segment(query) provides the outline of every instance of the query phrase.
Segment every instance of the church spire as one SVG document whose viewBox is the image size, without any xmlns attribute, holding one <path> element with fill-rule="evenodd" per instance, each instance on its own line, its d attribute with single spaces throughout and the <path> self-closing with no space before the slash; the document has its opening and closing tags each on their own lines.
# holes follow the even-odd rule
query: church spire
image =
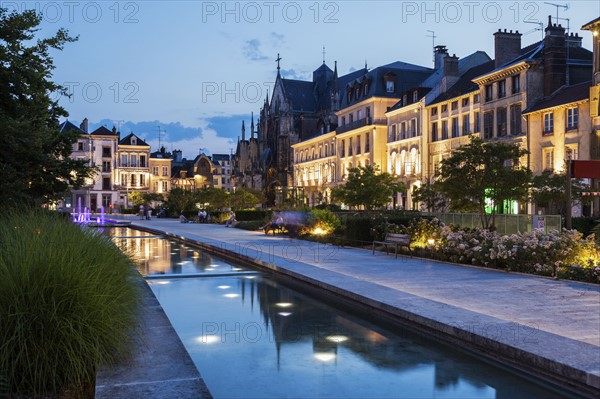
<svg viewBox="0 0 600 399">
<path fill-rule="evenodd" d="M 255 129 L 253 113 L 252 111 L 251 116 L 251 139 L 254 139 L 254 133 Z"/>
<path fill-rule="evenodd" d="M 338 76 L 337 65 L 337 61 L 338 60 L 334 61 L 334 72 L 333 79 L 336 80 L 337 80 Z"/>
<path fill-rule="evenodd" d="M 242 122 L 242 141 L 245 141 L 245 128 L 244 119 Z"/>
<path fill-rule="evenodd" d="M 278 52 L 277 59 L 275 60 L 277 63 L 277 74 L 279 77 L 280 73 L 280 61 L 283 59 L 279 56 L 281 55 Z"/>
</svg>

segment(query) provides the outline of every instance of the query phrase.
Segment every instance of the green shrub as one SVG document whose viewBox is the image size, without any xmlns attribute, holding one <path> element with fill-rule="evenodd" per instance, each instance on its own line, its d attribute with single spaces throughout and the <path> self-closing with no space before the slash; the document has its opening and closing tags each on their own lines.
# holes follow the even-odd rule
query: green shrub
<svg viewBox="0 0 600 399">
<path fill-rule="evenodd" d="M 584 217 L 576 217 L 572 219 L 572 228 L 580 232 L 585 237 L 592 233 L 592 230 L 597 222 L 594 218 Z"/>
<path fill-rule="evenodd" d="M 236 214 L 236 220 L 241 221 L 262 221 L 270 219 L 272 212 L 268 210 L 240 210 L 235 212 Z"/>
<path fill-rule="evenodd" d="M 140 280 L 131 261 L 108 238 L 91 229 L 87 230 L 49 213 L 27 211 L 0 215 L 0 379 L 8 397 L 53 397 L 61 395 L 84 397 L 93 391 L 96 371 L 100 367 L 113 364 L 129 354 L 135 340 L 140 306 Z"/>
<path fill-rule="evenodd" d="M 246 230 L 254 231 L 259 230 L 265 224 L 263 223 L 265 222 L 253 220 L 255 221 L 241 221 L 237 223 L 236 223 L 234 227 Z M 237 217 L 237 212 L 236 215 Z"/>
<path fill-rule="evenodd" d="M 327 209 L 314 209 L 310 211 L 311 217 L 314 221 L 312 228 L 319 228 L 323 230 L 326 234 L 330 234 L 340 230 L 342 224 L 339 218 L 331 211 Z"/>
</svg>

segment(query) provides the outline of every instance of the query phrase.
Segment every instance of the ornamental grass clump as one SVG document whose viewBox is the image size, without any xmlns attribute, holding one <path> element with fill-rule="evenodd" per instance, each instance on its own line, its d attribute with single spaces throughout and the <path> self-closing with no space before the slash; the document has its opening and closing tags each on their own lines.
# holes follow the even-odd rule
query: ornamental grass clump
<svg viewBox="0 0 600 399">
<path fill-rule="evenodd" d="M 58 216 L 38 211 L 28 211 L 0 215 L 0 390 L 0 396 L 36 398 L 70 397 L 77 398 L 93 397 L 96 371 L 99 367 L 108 366 L 127 357 L 137 339 L 136 333 L 140 306 L 140 289 L 139 278 L 130 260 L 105 236 L 92 229 L 86 230 Z"/>
</svg>

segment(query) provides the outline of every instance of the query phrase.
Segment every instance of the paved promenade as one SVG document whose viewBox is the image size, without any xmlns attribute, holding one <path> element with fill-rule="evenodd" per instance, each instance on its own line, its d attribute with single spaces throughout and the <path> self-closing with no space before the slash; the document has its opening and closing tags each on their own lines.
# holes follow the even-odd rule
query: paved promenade
<svg viewBox="0 0 600 399">
<path fill-rule="evenodd" d="M 132 220 L 134 225 L 172 234 L 186 239 L 200 242 L 221 253 L 234 253 L 242 259 L 254 259 L 257 264 L 297 278 L 400 318 L 432 334 L 457 343 L 525 370 L 533 370 L 551 380 L 568 382 L 589 393 L 600 388 L 600 286 L 536 277 L 407 257 L 395 259 L 393 255 L 362 249 L 342 248 L 232 228 L 226 228 L 222 225 L 182 224 L 174 219 L 155 219 L 148 221 Z"/>
</svg>

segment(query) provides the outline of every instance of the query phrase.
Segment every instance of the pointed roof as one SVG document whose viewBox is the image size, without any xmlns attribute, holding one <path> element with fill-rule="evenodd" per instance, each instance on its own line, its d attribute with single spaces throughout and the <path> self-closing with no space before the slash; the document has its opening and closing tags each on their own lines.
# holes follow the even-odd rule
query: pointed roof
<svg viewBox="0 0 600 399">
<path fill-rule="evenodd" d="M 118 134 L 108 129 L 104 126 L 101 126 L 92 132 L 91 135 L 118 136 Z"/>
<path fill-rule="evenodd" d="M 118 144 L 121 145 L 133 145 L 135 144 L 132 144 L 132 138 L 135 137 L 136 139 L 136 143 L 135 145 L 140 146 L 150 146 L 146 142 L 133 133 L 131 133 L 122 139 L 121 139 Z"/>
<path fill-rule="evenodd" d="M 86 134 L 84 131 L 77 126 L 70 122 L 71 121 L 66 120 L 66 121 L 60 124 L 59 127 L 59 131 L 62 132 L 76 131 L 81 134 Z"/>
</svg>

